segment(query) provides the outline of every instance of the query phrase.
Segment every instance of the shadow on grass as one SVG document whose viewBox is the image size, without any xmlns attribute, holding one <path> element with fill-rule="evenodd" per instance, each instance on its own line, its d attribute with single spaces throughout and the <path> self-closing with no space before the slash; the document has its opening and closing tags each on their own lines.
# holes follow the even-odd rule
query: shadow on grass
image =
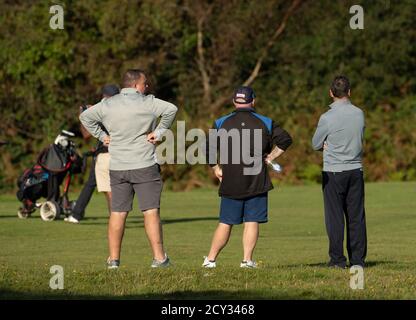
<svg viewBox="0 0 416 320">
<path fill-rule="evenodd" d="M 307 298 L 304 292 L 290 294 L 283 292 L 280 293 L 275 291 L 269 294 L 259 291 L 223 291 L 219 290 L 199 291 L 176 291 L 171 293 L 161 294 L 130 294 L 121 296 L 101 295 L 94 295 L 80 294 L 62 291 L 52 291 L 24 292 L 8 289 L 0 289 L 0 300 L 85 300 L 245 300 L 243 299 L 252 300 L 278 300 L 299 299 L 303 299 Z"/>
<path fill-rule="evenodd" d="M 162 224 L 166 224 L 179 223 L 186 222 L 205 221 L 218 221 L 218 217 L 199 217 L 197 218 L 188 218 L 170 219 L 162 219 Z"/>
<path fill-rule="evenodd" d="M 328 262 L 318 262 L 320 263 L 301 264 L 297 264 L 285 265 L 284 267 L 290 268 L 309 267 L 313 267 L 324 268 L 328 269 L 331 267 L 328 267 Z M 387 264 L 394 264 L 398 262 L 392 261 L 380 260 L 376 260 L 374 261 L 370 261 L 366 262 L 365 268 L 369 268 Z"/>
<path fill-rule="evenodd" d="M 162 225 L 178 223 L 184 223 L 202 221 L 218 221 L 218 217 L 197 217 L 193 218 L 188 218 L 166 219 L 162 219 Z M 86 222 L 85 225 L 107 225 L 108 221 L 108 217 L 87 217 L 82 220 Z M 141 216 L 139 219 L 133 218 L 134 219 L 129 219 L 126 224 L 126 228 L 129 228 L 129 225 L 136 225 L 140 224 L 139 228 L 140 227 L 143 227 L 143 219 Z M 91 221 L 100 221 L 98 222 L 89 222 Z M 133 226 L 136 227 L 138 226 Z"/>
<path fill-rule="evenodd" d="M 7 218 L 14 218 L 18 219 L 18 218 L 17 214 L 13 215 L 0 215 L 0 219 Z M 17 210 L 16 211 L 17 213 Z"/>
</svg>

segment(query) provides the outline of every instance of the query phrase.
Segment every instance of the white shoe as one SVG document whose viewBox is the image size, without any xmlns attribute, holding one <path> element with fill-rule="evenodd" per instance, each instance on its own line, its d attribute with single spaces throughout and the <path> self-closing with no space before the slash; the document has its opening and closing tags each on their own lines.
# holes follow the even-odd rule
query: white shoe
<svg viewBox="0 0 416 320">
<path fill-rule="evenodd" d="M 202 267 L 209 268 L 214 268 L 216 267 L 216 263 L 215 261 L 211 261 L 208 259 L 209 258 L 205 256 L 204 259 L 204 263 L 203 261 Z"/>
<path fill-rule="evenodd" d="M 242 261 L 240 265 L 241 268 L 257 268 L 257 265 L 255 261 L 254 261 L 248 260 L 250 261 Z"/>
<path fill-rule="evenodd" d="M 107 261 L 107 269 L 118 269 L 120 264 L 120 260 L 111 260 L 109 256 L 108 258 Z"/>
<path fill-rule="evenodd" d="M 67 217 L 64 220 L 64 221 L 76 224 L 79 224 L 80 222 L 79 220 L 75 218 L 71 215 Z"/>
</svg>

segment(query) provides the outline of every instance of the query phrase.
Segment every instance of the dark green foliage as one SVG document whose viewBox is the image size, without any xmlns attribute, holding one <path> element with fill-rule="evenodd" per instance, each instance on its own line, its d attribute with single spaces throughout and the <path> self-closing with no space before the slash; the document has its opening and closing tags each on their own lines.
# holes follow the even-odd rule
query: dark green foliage
<svg viewBox="0 0 416 320">
<path fill-rule="evenodd" d="M 25 166 L 32 164 L 38 152 L 64 128 L 79 133 L 77 116 L 79 104 L 98 102 L 100 87 L 107 83 L 119 83 L 123 71 L 131 66 L 148 70 L 153 93 L 178 105 L 181 109 L 176 120 L 186 120 L 188 129 L 192 127 L 208 128 L 214 117 L 232 110 L 228 99 L 235 87 L 245 81 L 251 73 L 263 49 L 280 23 L 290 1 L 265 0 L 261 1 L 178 1 L 147 0 L 137 1 L 60 1 L 65 11 L 65 30 L 49 29 L 49 3 L 45 1 L 1 1 L 0 7 L 0 140 L 8 140 L 12 145 L 0 147 L 0 188 L 13 188 L 15 179 Z M 333 76 L 343 73 L 351 79 L 353 102 L 366 112 L 365 162 L 368 180 L 416 180 L 416 132 L 416 86 L 414 74 L 416 67 L 415 5 L 413 1 L 324 1 L 305 1 L 288 20 L 286 28 L 267 53 L 259 73 L 252 85 L 256 91 L 259 111 L 273 118 L 293 135 L 294 143 L 282 160 L 288 181 L 319 180 L 320 154 L 312 151 L 310 143 L 319 115 L 325 111 L 329 103 L 328 90 Z M 180 190 L 212 181 L 206 177 L 209 169 L 202 166 L 165 166 L 164 177 L 180 184 Z M 354 4 L 361 4 L 365 12 L 365 30 L 351 30 L 349 26 L 349 7 Z M 198 25 L 201 26 L 205 68 L 210 80 L 210 92 L 205 95 L 197 53 Z M 86 150 L 80 137 L 78 143 Z"/>
</svg>

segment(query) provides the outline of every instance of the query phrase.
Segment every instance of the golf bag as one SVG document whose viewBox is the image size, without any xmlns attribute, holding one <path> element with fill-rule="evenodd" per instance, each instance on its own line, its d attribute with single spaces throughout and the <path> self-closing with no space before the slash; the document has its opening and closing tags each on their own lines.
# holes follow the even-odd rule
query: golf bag
<svg viewBox="0 0 416 320">
<path fill-rule="evenodd" d="M 17 184 L 18 188 L 17 195 L 18 200 L 22 202 L 22 207 L 18 208 L 18 218 L 27 218 L 39 207 L 42 220 L 51 221 L 59 218 L 61 212 L 68 216 L 75 205 L 75 201 L 69 201 L 68 196 L 69 188 L 73 174 L 79 173 L 83 171 L 83 165 L 82 157 L 76 152 L 75 143 L 68 138 L 75 136 L 72 132 L 63 130 L 54 141 L 54 143 L 45 148 L 38 157 L 36 164 L 30 168 L 26 169 L 18 179 Z M 65 180 L 63 196 L 60 196 L 60 187 Z M 46 202 L 40 204 L 35 201 L 41 198 L 46 198 Z"/>
</svg>

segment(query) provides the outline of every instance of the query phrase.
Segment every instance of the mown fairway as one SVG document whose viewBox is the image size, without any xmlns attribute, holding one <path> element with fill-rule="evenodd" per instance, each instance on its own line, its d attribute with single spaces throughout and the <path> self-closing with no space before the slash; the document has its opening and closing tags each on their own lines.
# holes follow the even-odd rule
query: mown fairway
<svg viewBox="0 0 416 320">
<path fill-rule="evenodd" d="M 107 271 L 104 263 L 107 256 L 107 242 L 106 238 L 107 218 L 104 197 L 96 193 L 87 211 L 86 218 L 80 225 L 68 224 L 62 221 L 42 222 L 37 211 L 29 220 L 19 220 L 16 216 L 18 203 L 12 195 L 0 195 L 0 299 L 19 299 L 70 298 L 93 299 L 97 298 L 148 299 L 389 299 L 416 299 L 416 183 L 381 183 L 366 185 L 366 202 L 368 233 L 368 266 L 365 270 L 365 290 L 351 290 L 349 286 L 349 271 L 327 269 L 327 240 L 324 226 L 321 189 L 318 185 L 295 187 L 282 185 L 270 193 L 269 223 L 261 226 L 261 234 L 255 255 L 260 267 L 256 270 L 240 270 L 239 264 L 242 257 L 241 240 L 242 226 L 235 227 L 230 242 L 217 261 L 217 270 L 201 269 L 202 257 L 207 254 L 213 232 L 216 226 L 219 200 L 215 189 L 182 193 L 164 192 L 162 206 L 166 248 L 174 264 L 170 269 L 154 270 L 149 267 L 152 258 L 144 232 L 141 214 L 134 212 L 129 215 L 122 253 L 122 266 L 119 270 Z M 65 290 L 50 290 L 49 285 L 51 265 L 60 265 L 65 269 Z"/>
</svg>

